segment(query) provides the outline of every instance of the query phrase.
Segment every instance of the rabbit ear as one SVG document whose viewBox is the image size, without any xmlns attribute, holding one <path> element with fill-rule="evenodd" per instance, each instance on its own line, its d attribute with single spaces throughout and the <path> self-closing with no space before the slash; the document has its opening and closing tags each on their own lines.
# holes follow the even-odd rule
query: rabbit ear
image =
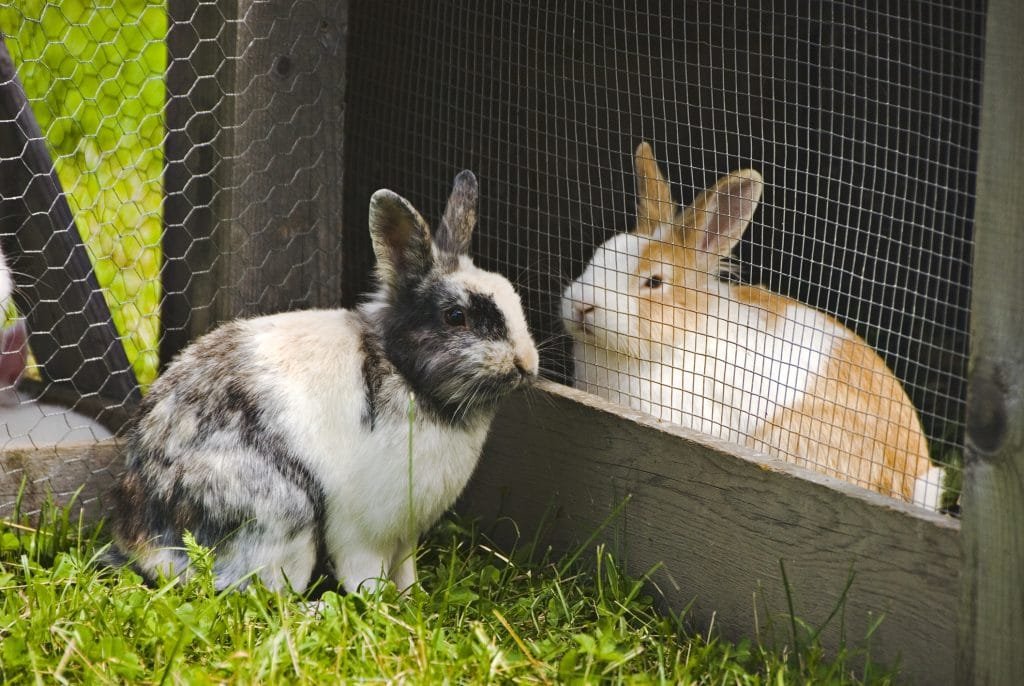
<svg viewBox="0 0 1024 686">
<path fill-rule="evenodd" d="M 687 217 L 684 221 L 689 240 L 699 252 L 724 257 L 729 253 L 745 232 L 759 203 L 763 190 L 763 179 L 757 171 L 750 169 L 742 169 L 720 178 L 716 184 L 702 193 L 686 211 Z"/>
<path fill-rule="evenodd" d="M 634 158 L 637 193 L 637 222 L 636 233 L 650 236 L 660 224 L 671 223 L 677 210 L 673 201 L 669 184 L 660 171 L 652 149 L 649 143 L 645 141 L 640 143 L 636 149 Z"/>
<path fill-rule="evenodd" d="M 371 198 L 369 212 L 369 226 L 374 250 L 377 260 L 377 272 L 382 284 L 393 291 L 397 289 L 404 283 L 420 281 L 433 267 L 432 244 L 429 227 L 417 211 L 406 199 L 387 189 L 382 189 L 375 192 Z"/>
<path fill-rule="evenodd" d="M 468 254 L 473 230 L 477 220 L 478 192 L 478 183 L 474 174 L 468 170 L 464 170 L 455 177 L 453 188 L 437 233 L 435 242 L 440 251 L 455 255 Z"/>
</svg>

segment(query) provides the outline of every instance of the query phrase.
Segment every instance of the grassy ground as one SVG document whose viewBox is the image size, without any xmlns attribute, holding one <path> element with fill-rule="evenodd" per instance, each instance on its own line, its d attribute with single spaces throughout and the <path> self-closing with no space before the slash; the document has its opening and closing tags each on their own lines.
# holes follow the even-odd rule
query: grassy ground
<svg viewBox="0 0 1024 686">
<path fill-rule="evenodd" d="M 685 619 L 657 613 L 641 582 L 622 576 L 611 557 L 599 549 L 574 558 L 552 561 L 525 547 L 508 557 L 495 550 L 472 524 L 448 518 L 436 527 L 421 549 L 419 565 L 422 587 L 401 598 L 390 588 L 375 597 L 326 595 L 315 612 L 299 598 L 273 594 L 255 584 L 240 592 L 215 593 L 208 573 L 151 590 L 131 571 L 101 572 L 95 562 L 103 532 L 74 525 L 66 513 L 50 509 L 38 529 L 20 522 L 0 521 L 0 678 L 6 683 L 336 683 L 343 681 L 422 683 L 717 683 L 726 684 L 859 683 L 850 672 L 865 670 L 865 655 L 844 653 L 828 661 L 812 641 L 796 653 L 751 642 L 736 644 L 687 632 Z M 893 674 L 868 665 L 864 683 L 891 683 Z M 192 555 L 201 568 L 209 553 L 196 548 Z"/>
</svg>

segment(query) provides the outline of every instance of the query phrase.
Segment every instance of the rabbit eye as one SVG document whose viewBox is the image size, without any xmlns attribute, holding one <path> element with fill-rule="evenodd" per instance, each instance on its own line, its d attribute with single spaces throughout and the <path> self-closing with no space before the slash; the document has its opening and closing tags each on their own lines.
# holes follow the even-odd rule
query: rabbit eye
<svg viewBox="0 0 1024 686">
<path fill-rule="evenodd" d="M 444 320 L 446 324 L 453 326 L 466 326 L 466 316 L 464 310 L 458 307 L 452 307 L 444 312 Z"/>
<path fill-rule="evenodd" d="M 645 280 L 644 285 L 645 288 L 654 289 L 660 288 L 664 284 L 662 277 L 658 275 L 652 275 Z"/>
</svg>

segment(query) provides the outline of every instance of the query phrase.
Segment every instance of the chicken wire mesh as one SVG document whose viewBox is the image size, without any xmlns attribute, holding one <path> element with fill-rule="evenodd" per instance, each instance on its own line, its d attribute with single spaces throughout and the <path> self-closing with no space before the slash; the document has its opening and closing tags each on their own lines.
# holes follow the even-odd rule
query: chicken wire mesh
<svg viewBox="0 0 1024 686">
<path fill-rule="evenodd" d="M 0 293 L 7 307 L 0 392 L 3 396 L 0 449 L 40 448 L 93 442 L 112 435 L 165 362 L 197 331 L 213 325 L 228 312 L 246 314 L 307 306 L 314 290 L 338 292 L 337 269 L 329 264 L 340 252 L 340 214 L 319 201 L 337 188 L 340 178 L 313 178 L 310 172 L 331 149 L 329 131 L 341 131 L 342 109 L 331 110 L 318 127 L 299 132 L 294 122 L 330 94 L 345 61 L 323 64 L 338 54 L 331 13 L 310 2 L 198 3 L 155 0 L 68 1 L 54 2 L 0 3 L 0 24 L 7 52 L 0 157 L 3 197 L 0 232 L 9 287 Z M 257 271 L 267 287 L 260 291 L 250 290 L 248 276 Z M 102 379 L 120 375 L 129 379 L 116 388 Z M 106 329 L 114 332 L 98 340 L 88 332 Z"/>
<path fill-rule="evenodd" d="M 55 163 L 133 369 L 142 387 L 156 376 L 161 346 L 166 355 L 181 346 L 195 321 L 215 322 L 217 303 L 230 300 L 234 311 L 252 313 L 305 306 L 337 291 L 348 306 L 369 288 L 372 260 L 365 228 L 367 199 L 379 187 L 393 188 L 435 220 L 455 172 L 470 167 L 482 181 L 481 206 L 474 251 L 481 266 L 504 273 L 518 285 L 550 378 L 573 384 L 578 354 L 562 320 L 564 294 L 607 240 L 636 227 L 638 206 L 633 153 L 643 141 L 651 144 L 649 177 L 662 176 L 674 211 L 664 224 L 681 226 L 676 213 L 729 172 L 752 168 L 764 179 L 758 205 L 715 281 L 730 287 L 757 284 L 836 318 L 830 342 L 848 327 L 880 355 L 908 396 L 927 438 L 930 461 L 948 467 L 943 505 L 955 504 L 962 448 L 973 204 L 984 14 L 974 3 L 912 2 L 880 12 L 852 3 L 603 3 L 599 2 L 351 3 L 344 51 L 330 21 L 304 24 L 295 18 L 325 12 L 319 3 L 242 3 L 237 13 L 215 2 L 178 3 L 171 20 L 163 3 L 122 0 L 104 5 L 71 1 L 0 4 L 1 27 Z M 659 370 L 626 367 L 618 401 L 693 426 L 701 413 L 675 405 L 677 364 Z M 825 344 L 813 332 L 820 319 L 797 337 L 765 332 L 737 348 L 746 356 L 786 342 L 797 357 Z M 343 79 L 337 61 L 293 59 L 309 45 L 348 54 Z M 290 148 L 268 145 L 312 109 L 320 125 L 300 127 Z M 344 158 L 331 179 L 316 174 L 343 130 Z M 705 361 L 687 372 L 728 391 L 734 372 L 706 374 Z M 639 346 L 660 323 L 648 313 L 626 338 Z M 831 468 L 834 475 L 884 491 L 861 473 Z M 31 438 L 31 429 L 10 429 L 0 448 Z M 614 385 L 604 377 L 586 389 L 611 398 Z M 696 427 L 724 435 L 729 424 L 720 417 Z M 246 277 L 255 271 L 273 286 L 253 292 Z M 761 394 L 791 393 L 799 384 L 787 379 Z M 731 324 L 726 306 L 707 313 L 710 321 Z M 726 437 L 746 443 L 755 438 L 749 427 Z M 232 164 L 240 169 L 226 183 L 217 165 Z M 2 227 L 6 253 L 18 226 Z M 58 407 L 48 413 L 66 423 L 73 415 Z M 161 222 L 175 238 L 160 248 Z M 322 108 L 325 98 L 343 98 L 343 106 Z M 639 280 L 628 265 L 615 278 Z M 166 293 L 155 276 L 164 261 Z M 763 416 L 756 403 L 739 414 Z M 591 352 L 584 364 L 607 366 Z M 629 263 L 629 248 L 611 251 Z"/>
<path fill-rule="evenodd" d="M 350 227 L 345 273 L 347 302 L 367 287 L 370 263 L 362 226 L 366 196 L 379 185 L 397 188 L 433 217 L 456 170 L 471 167 L 483 181 L 477 259 L 517 282 L 551 376 L 663 418 L 742 442 L 895 497 L 914 499 L 912 476 L 935 498 L 940 477 L 921 456 L 948 468 L 942 506 L 956 503 L 963 432 L 971 241 L 984 18 L 976 3 L 912 2 L 875 10 L 854 2 L 610 3 L 579 1 L 553 3 L 435 3 L 425 6 L 357 2 L 352 15 L 347 137 L 346 226 Z M 741 236 L 705 289 L 734 293 L 711 307 L 679 269 L 682 226 L 697 219 L 679 212 L 721 177 L 741 169 L 754 169 L 764 181 L 748 228 L 732 226 Z M 656 236 L 610 239 L 638 225 L 633 152 L 645 140 L 652 150 L 652 198 L 672 202 Z M 818 461 L 798 444 L 809 436 L 826 445 L 829 426 L 848 425 L 847 435 L 832 441 L 845 458 Z M 848 328 L 865 342 L 842 372 L 827 377 L 824 361 L 837 357 Z M 721 193 L 718 217 L 741 213 L 751 191 L 738 187 Z M 601 256 L 604 288 L 565 292 Z M 855 457 L 882 444 L 886 466 L 871 473 Z M 672 287 L 674 308 L 641 291 L 652 275 L 663 292 Z M 640 242 L 656 253 L 663 275 L 642 262 Z M 782 306 L 789 322 L 769 329 L 766 319 Z M 604 311 L 604 321 L 587 320 L 572 305 Z M 780 301 L 746 288 L 750 283 L 793 299 Z M 561 317 L 568 306 L 568 325 L 587 346 L 574 346 Z M 882 438 L 870 446 L 849 447 L 871 432 Z M 825 400 L 796 407 L 800 394 Z M 830 404 L 843 382 L 851 395 Z M 704 336 L 686 329 L 703 317 Z M 581 361 L 593 377 L 580 384 Z"/>
<path fill-rule="evenodd" d="M 0 376 L 0 450 L 93 442 L 111 436 L 112 423 L 138 398 L 138 383 L 147 384 L 155 377 L 160 283 L 161 192 L 166 15 L 160 4 L 135 0 L 104 5 L 77 1 L 0 3 L 0 32 L 3 36 L 0 127 L 0 255 L 8 278 L 0 294 L 5 317 Z"/>
</svg>

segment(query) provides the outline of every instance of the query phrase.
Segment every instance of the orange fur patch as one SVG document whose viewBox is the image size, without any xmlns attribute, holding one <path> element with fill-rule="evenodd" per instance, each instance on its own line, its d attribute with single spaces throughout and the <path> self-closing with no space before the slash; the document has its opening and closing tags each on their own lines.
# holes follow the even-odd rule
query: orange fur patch
<svg viewBox="0 0 1024 686">
<path fill-rule="evenodd" d="M 751 446 L 774 454 L 786 460 L 862 486 L 883 494 L 909 501 L 913 498 L 916 477 L 924 476 L 931 466 L 927 444 L 916 411 L 902 387 L 880 357 L 863 341 L 851 333 L 849 339 L 836 341 L 831 358 L 822 373 L 814 377 L 802 402 L 782 410 L 748 441 Z"/>
</svg>

